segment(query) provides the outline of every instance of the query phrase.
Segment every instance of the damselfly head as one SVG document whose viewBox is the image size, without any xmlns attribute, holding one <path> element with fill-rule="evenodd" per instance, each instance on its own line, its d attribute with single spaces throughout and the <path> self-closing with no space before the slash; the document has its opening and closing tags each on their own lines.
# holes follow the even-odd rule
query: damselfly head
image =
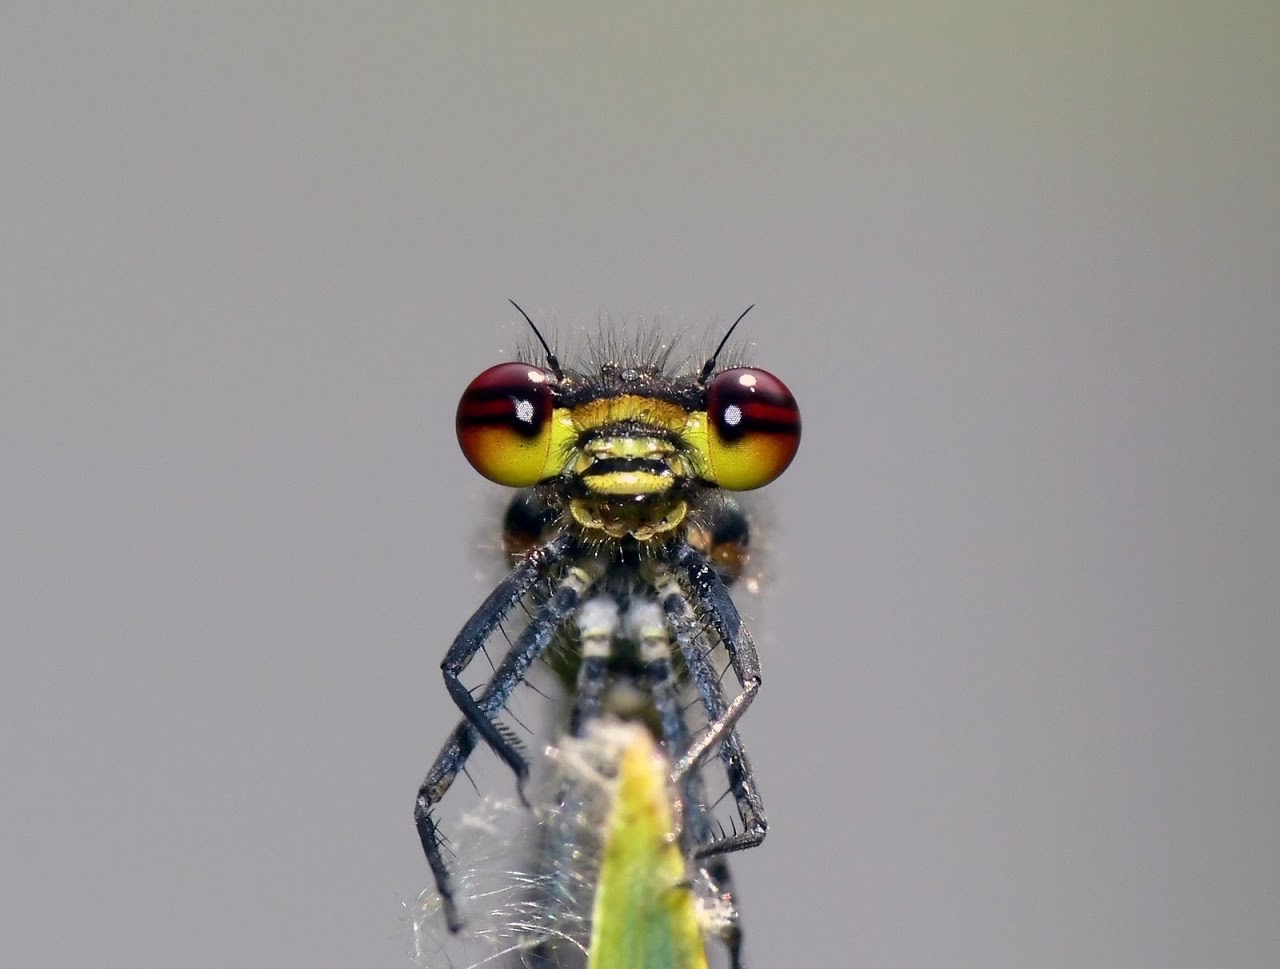
<svg viewBox="0 0 1280 969">
<path fill-rule="evenodd" d="M 534 328 L 546 353 L 546 367 L 530 363 L 501 363 L 482 372 L 462 393 L 456 422 L 459 443 L 467 459 L 484 476 L 509 487 L 537 486 L 584 531 L 597 537 L 646 540 L 666 535 L 684 523 L 690 510 L 718 490 L 747 491 L 766 485 L 786 470 L 797 450 L 800 437 L 800 413 L 792 393 L 780 379 L 764 369 L 737 366 L 717 371 L 715 362 L 725 342 L 696 370 L 669 368 L 669 345 L 655 343 L 647 355 L 610 353 L 582 367 L 563 367 Z"/>
</svg>

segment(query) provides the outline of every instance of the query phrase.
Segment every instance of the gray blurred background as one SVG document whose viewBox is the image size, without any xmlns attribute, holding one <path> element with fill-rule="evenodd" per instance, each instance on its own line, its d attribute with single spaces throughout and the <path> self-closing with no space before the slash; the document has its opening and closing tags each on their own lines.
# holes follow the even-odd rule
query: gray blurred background
<svg viewBox="0 0 1280 969">
<path fill-rule="evenodd" d="M 744 724 L 773 822 L 766 845 L 735 862 L 753 969 L 792 965 L 879 967 L 1268 967 L 1280 964 L 1280 323 L 1280 9 L 1274 4 L 999 4 L 600 6 L 281 3 L 8 3 L 0 16 L 0 597 L 3 855 L 0 962 L 9 967 L 407 967 L 404 907 L 428 881 L 410 815 L 415 788 L 453 720 L 437 667 L 448 641 L 488 589 L 496 494 L 461 459 L 451 426 L 458 392 L 523 338 L 507 297 L 564 329 L 610 312 L 701 329 L 758 304 L 741 331 L 802 403 L 806 436 L 793 468 L 767 491 L 766 589 L 743 601 L 761 640 L 766 685 Z"/>
</svg>

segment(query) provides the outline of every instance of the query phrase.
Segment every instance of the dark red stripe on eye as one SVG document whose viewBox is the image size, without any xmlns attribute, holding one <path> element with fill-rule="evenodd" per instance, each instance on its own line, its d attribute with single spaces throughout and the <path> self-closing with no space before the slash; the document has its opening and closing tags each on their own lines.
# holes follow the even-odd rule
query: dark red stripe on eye
<svg viewBox="0 0 1280 969">
<path fill-rule="evenodd" d="M 516 409 L 511 397 L 490 401 L 477 401 L 473 399 L 465 399 L 460 408 L 459 417 L 465 420 L 482 420 L 500 416 L 506 417 L 514 415 Z"/>
<path fill-rule="evenodd" d="M 462 428 L 491 427 L 507 427 L 512 430 L 527 434 L 536 434 L 541 426 L 538 422 L 527 422 L 520 420 L 510 413 L 482 415 L 475 415 L 459 418 L 458 425 Z"/>
<path fill-rule="evenodd" d="M 722 438 L 729 440 L 738 438 L 747 434 L 794 434 L 798 426 L 798 420 L 763 420 L 751 417 L 745 418 L 735 425 L 722 426 L 718 428 Z"/>
<path fill-rule="evenodd" d="M 745 418 L 735 425 L 728 425 L 718 424 L 717 429 L 720 436 L 725 442 L 733 442 L 750 435 L 785 436 L 796 435 L 799 426 L 798 421 L 762 421 Z"/>
<path fill-rule="evenodd" d="M 459 420 L 468 423 L 490 423 L 507 419 L 513 423 L 538 424 L 550 414 L 551 408 L 529 399 L 515 400 L 509 398 L 505 400 L 478 403 L 469 401 L 464 402 L 459 411 Z"/>
<path fill-rule="evenodd" d="M 508 363 L 490 368 L 473 380 L 460 399 L 457 415 L 457 427 L 460 434 L 484 428 L 503 428 L 526 438 L 535 438 L 550 420 L 554 405 L 549 374 L 528 364 Z"/>
<path fill-rule="evenodd" d="M 795 406 L 775 405 L 759 402 L 749 402 L 739 406 L 742 412 L 742 423 L 750 423 L 753 429 L 775 428 L 780 429 L 794 429 L 799 420 L 799 412 Z"/>
<path fill-rule="evenodd" d="M 507 407 L 503 411 L 490 413 L 478 413 L 458 414 L 457 426 L 460 433 L 483 428 L 502 428 L 524 437 L 531 438 L 537 437 L 545 427 L 549 411 L 544 414 L 535 413 L 532 420 L 521 419 L 513 407 Z"/>
<path fill-rule="evenodd" d="M 799 435 L 799 411 L 794 399 L 784 384 L 768 372 L 751 368 L 738 368 L 717 374 L 708 391 L 709 417 L 721 439 L 728 443 L 755 434 L 774 436 Z"/>
</svg>

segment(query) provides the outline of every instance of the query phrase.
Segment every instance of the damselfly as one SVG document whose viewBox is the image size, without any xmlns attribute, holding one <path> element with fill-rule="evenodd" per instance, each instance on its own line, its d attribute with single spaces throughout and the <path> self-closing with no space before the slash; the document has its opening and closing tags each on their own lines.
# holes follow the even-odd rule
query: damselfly
<svg viewBox="0 0 1280 969">
<path fill-rule="evenodd" d="M 571 695 L 567 732 L 578 737 L 607 712 L 649 723 L 681 778 L 683 848 L 720 882 L 728 882 L 722 855 L 760 844 L 768 830 L 764 807 L 736 725 L 761 685 L 757 649 L 726 589 L 745 563 L 749 532 L 746 516 L 726 493 L 756 489 L 779 477 L 796 453 L 800 436 L 799 410 L 787 386 L 766 370 L 741 366 L 717 370 L 717 360 L 745 311 L 698 369 L 672 367 L 672 347 L 656 338 L 630 346 L 602 338 L 578 366 L 564 367 L 526 314 L 545 359 L 494 365 L 474 379 L 461 396 L 456 423 L 460 447 L 475 469 L 497 483 L 519 489 L 504 516 L 505 543 L 518 562 L 463 627 L 441 663 L 446 687 L 463 716 L 426 776 L 414 807 L 417 827 L 452 932 L 463 926 L 434 810 L 481 739 L 514 771 L 522 800 L 529 764 L 500 716 L 513 692 L 539 658 L 551 661 Z M 478 695 L 464 685 L 460 674 L 522 603 L 531 617 Z M 698 766 L 717 746 L 742 826 L 726 832 L 714 823 Z M 713 655 L 718 646 L 726 652 L 741 691 L 727 699 Z M 684 695 L 695 691 L 707 721 L 697 732 L 687 723 Z M 728 940 L 736 965 L 738 940 Z"/>
</svg>

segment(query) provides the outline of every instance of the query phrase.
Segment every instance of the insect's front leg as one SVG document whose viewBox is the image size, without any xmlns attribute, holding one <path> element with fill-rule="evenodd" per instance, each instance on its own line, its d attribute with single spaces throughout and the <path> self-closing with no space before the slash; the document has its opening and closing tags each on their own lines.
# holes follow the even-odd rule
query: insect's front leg
<svg viewBox="0 0 1280 969">
<path fill-rule="evenodd" d="M 578 607 L 584 595 L 604 571 L 604 563 L 592 557 L 569 567 L 548 599 L 539 609 L 493 674 L 478 701 L 460 680 L 460 673 L 466 662 L 456 662 L 453 648 L 442 665 L 447 690 L 469 723 L 516 775 L 522 801 L 524 797 L 523 786 L 528 776 L 528 765 L 515 745 L 504 733 L 495 719 L 516 686 L 523 681 L 530 666 L 540 657 L 555 635 Z"/>
<path fill-rule="evenodd" d="M 463 689 L 473 711 L 463 708 L 468 718 L 459 723 L 435 760 L 416 796 L 415 821 L 425 855 L 430 864 L 451 932 L 462 926 L 457 913 L 448 869 L 442 855 L 441 836 L 431 810 L 442 799 L 474 749 L 478 735 L 492 742 L 477 720 L 481 721 L 508 747 L 491 720 L 503 707 L 531 660 L 522 657 L 532 649 L 534 658 L 542 650 L 522 636 L 495 672 L 478 703 Z M 576 544 L 565 535 L 529 553 L 494 590 L 464 626 L 448 652 L 444 663 L 446 683 L 454 681 L 499 624 L 544 575 L 576 550 Z M 507 763 L 512 763 L 499 747 L 494 747 Z M 524 764 L 516 752 L 516 764 Z"/>
<path fill-rule="evenodd" d="M 504 752 L 505 743 L 495 730 L 489 717 L 484 716 L 459 677 L 493 632 L 532 588 L 556 566 L 567 558 L 577 546 L 569 535 L 562 535 L 548 544 L 529 551 L 498 586 L 490 594 L 467 622 L 452 643 L 441 664 L 446 688 L 468 720 L 518 774 L 519 757 L 514 764 Z M 466 696 L 465 702 L 459 699 L 459 694 Z M 496 671 L 491 685 L 498 680 Z"/>
</svg>

